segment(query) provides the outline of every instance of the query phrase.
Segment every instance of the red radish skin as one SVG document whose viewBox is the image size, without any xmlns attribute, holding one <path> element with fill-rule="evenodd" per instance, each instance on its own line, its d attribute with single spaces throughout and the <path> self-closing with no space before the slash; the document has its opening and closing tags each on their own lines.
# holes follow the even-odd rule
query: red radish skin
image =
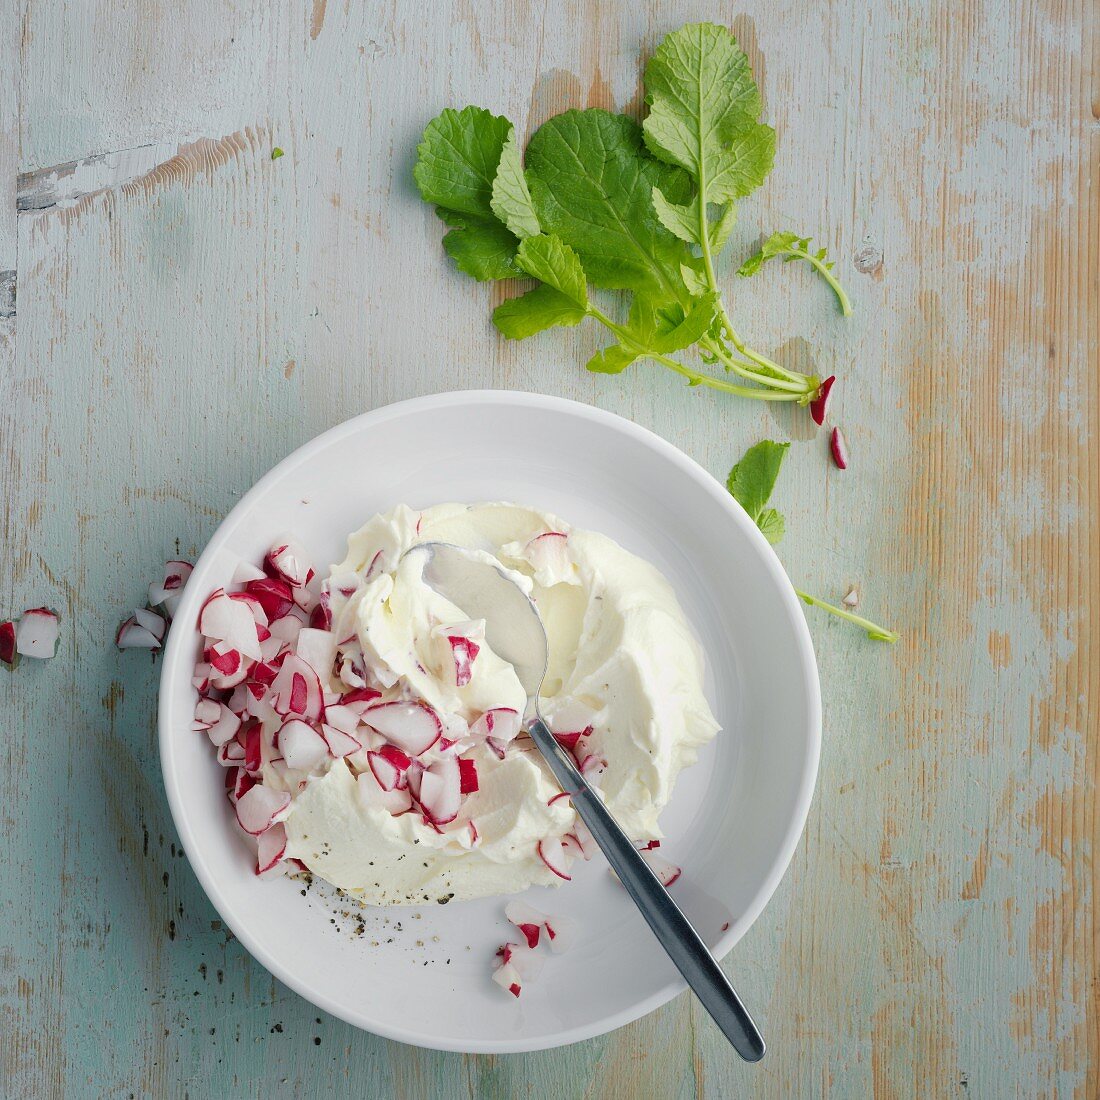
<svg viewBox="0 0 1100 1100">
<path fill-rule="evenodd" d="M 10 666 L 14 665 L 16 658 L 16 626 L 12 620 L 0 622 L 0 661 Z"/>
<path fill-rule="evenodd" d="M 593 727 L 589 726 L 581 731 L 564 732 L 560 733 L 556 732 L 554 734 L 555 739 L 565 748 L 569 751 L 575 754 L 578 744 L 581 739 L 589 736 L 593 731 Z"/>
<path fill-rule="evenodd" d="M 572 798 L 572 792 L 567 792 L 563 791 L 555 795 L 548 800 L 547 805 L 551 806 L 560 800 Z"/>
<path fill-rule="evenodd" d="M 458 762 L 460 777 L 460 794 L 476 793 L 479 789 L 479 784 L 476 760 L 459 758 Z"/>
<path fill-rule="evenodd" d="M 246 771 L 254 775 L 259 773 L 262 765 L 262 728 L 260 723 L 254 720 L 239 730 L 237 735 L 238 741 L 243 733 L 244 739 L 245 760 L 244 765 Z"/>
<path fill-rule="evenodd" d="M 485 738 L 486 746 L 501 760 L 505 760 L 506 747 L 505 743 L 498 738 L 491 736 Z"/>
<path fill-rule="evenodd" d="M 809 408 L 812 419 L 820 427 L 825 421 L 831 391 L 835 382 L 835 376 L 830 376 L 821 383 L 817 395 L 810 403 Z"/>
<path fill-rule="evenodd" d="M 830 442 L 830 450 L 834 463 L 839 469 L 844 470 L 848 468 L 849 460 L 849 454 L 846 440 L 840 428 L 836 426 L 832 432 Z"/>
<path fill-rule="evenodd" d="M 267 577 L 263 579 L 249 582 L 245 587 L 245 592 L 257 598 L 271 622 L 288 614 L 295 605 L 292 590 L 289 585 L 279 579 Z"/>
</svg>

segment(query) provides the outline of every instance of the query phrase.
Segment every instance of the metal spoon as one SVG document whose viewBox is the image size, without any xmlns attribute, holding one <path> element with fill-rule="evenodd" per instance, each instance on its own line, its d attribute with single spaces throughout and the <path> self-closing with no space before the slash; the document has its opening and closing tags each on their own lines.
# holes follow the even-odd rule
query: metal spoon
<svg viewBox="0 0 1100 1100">
<path fill-rule="evenodd" d="M 484 619 L 487 643 L 504 660 L 512 664 L 529 700 L 527 729 L 563 790 L 571 792 L 572 803 L 631 897 L 674 964 L 741 1057 L 753 1063 L 765 1054 L 765 1043 L 753 1019 L 697 932 L 553 735 L 539 714 L 539 694 L 548 663 L 548 641 L 540 614 L 528 595 L 488 557 L 442 542 L 420 544 L 407 552 L 427 555 L 423 575 L 426 583 L 461 609 L 469 618 Z"/>
</svg>

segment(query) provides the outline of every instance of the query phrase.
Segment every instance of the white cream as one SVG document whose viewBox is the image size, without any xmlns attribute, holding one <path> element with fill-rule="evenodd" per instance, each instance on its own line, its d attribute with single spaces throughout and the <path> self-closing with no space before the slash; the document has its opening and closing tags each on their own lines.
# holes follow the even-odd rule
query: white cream
<svg viewBox="0 0 1100 1100">
<path fill-rule="evenodd" d="M 556 885 L 562 881 L 538 855 L 539 840 L 564 837 L 578 826 L 568 799 L 549 802 L 560 790 L 537 752 L 522 736 L 499 760 L 478 732 L 477 719 L 490 708 L 524 709 L 524 693 L 513 670 L 486 646 L 481 625 L 422 582 L 420 556 L 401 557 L 416 542 L 443 541 L 482 551 L 516 572 L 529 588 L 548 630 L 551 658 L 541 706 L 549 725 L 560 734 L 591 728 L 578 753 L 607 761 L 597 782 L 609 806 L 628 833 L 639 840 L 661 837 L 657 817 L 670 798 L 677 775 L 719 729 L 703 694 L 703 654 L 668 583 L 655 568 L 597 533 L 573 530 L 557 518 L 511 504 L 442 505 L 417 513 L 403 506 L 373 519 L 349 540 L 348 557 L 331 572 L 333 628 L 338 640 L 357 637 L 369 683 L 384 691 L 383 699 L 420 699 L 440 714 L 451 750 L 440 740 L 420 758 L 428 766 L 449 751 L 476 761 L 480 790 L 465 796 L 458 817 L 437 831 L 415 812 L 392 816 L 363 752 L 329 764 L 323 773 L 306 777 L 286 822 L 289 856 L 300 859 L 316 874 L 374 904 L 409 904 L 516 892 L 533 884 Z M 478 647 L 466 683 L 459 687 L 448 634 L 465 636 Z M 278 786 L 286 780 L 265 766 L 265 780 Z"/>
</svg>

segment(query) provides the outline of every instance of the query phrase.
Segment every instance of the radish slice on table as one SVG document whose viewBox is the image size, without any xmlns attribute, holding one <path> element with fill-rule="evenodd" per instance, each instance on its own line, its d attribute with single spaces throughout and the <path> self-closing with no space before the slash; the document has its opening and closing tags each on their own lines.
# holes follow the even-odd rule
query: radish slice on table
<svg viewBox="0 0 1100 1100">
<path fill-rule="evenodd" d="M 148 589 L 149 604 L 154 607 L 162 607 L 169 618 L 175 615 L 186 583 L 191 574 L 193 567 L 188 561 L 172 560 L 165 564 L 163 580 L 159 582 L 152 582 Z"/>
<path fill-rule="evenodd" d="M 161 646 L 160 640 L 150 631 L 139 624 L 134 614 L 132 614 L 121 622 L 116 633 L 115 644 L 121 650 L 132 648 L 157 649 Z"/>
<path fill-rule="evenodd" d="M 836 426 L 831 434 L 830 449 L 835 465 L 842 470 L 847 469 L 849 461 L 849 454 L 846 440 L 840 428 Z"/>
<path fill-rule="evenodd" d="M 290 793 L 277 791 L 262 784 L 256 784 L 238 799 L 235 808 L 237 820 L 245 832 L 258 836 L 268 830 L 289 809 L 291 798 Z"/>
<path fill-rule="evenodd" d="M 10 666 L 15 664 L 16 657 L 16 625 L 11 619 L 0 623 L 0 661 Z"/>
<path fill-rule="evenodd" d="M 442 724 L 436 712 L 426 704 L 419 702 L 398 702 L 376 704 L 364 712 L 363 721 L 394 744 L 414 756 L 419 756 L 438 741 L 442 733 Z"/>
<path fill-rule="evenodd" d="M 15 629 L 15 650 L 20 655 L 36 659 L 49 659 L 55 655 L 59 636 L 59 615 L 51 609 L 43 607 L 28 610 L 23 613 Z"/>
</svg>

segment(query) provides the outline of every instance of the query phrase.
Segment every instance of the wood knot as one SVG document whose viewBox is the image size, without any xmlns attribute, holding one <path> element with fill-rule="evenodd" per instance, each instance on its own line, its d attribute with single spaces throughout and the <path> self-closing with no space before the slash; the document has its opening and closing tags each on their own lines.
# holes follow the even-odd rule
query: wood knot
<svg viewBox="0 0 1100 1100">
<path fill-rule="evenodd" d="M 882 251 L 873 245 L 868 245 L 858 251 L 854 257 L 854 266 L 860 273 L 876 276 L 881 272 L 884 258 Z"/>
</svg>

